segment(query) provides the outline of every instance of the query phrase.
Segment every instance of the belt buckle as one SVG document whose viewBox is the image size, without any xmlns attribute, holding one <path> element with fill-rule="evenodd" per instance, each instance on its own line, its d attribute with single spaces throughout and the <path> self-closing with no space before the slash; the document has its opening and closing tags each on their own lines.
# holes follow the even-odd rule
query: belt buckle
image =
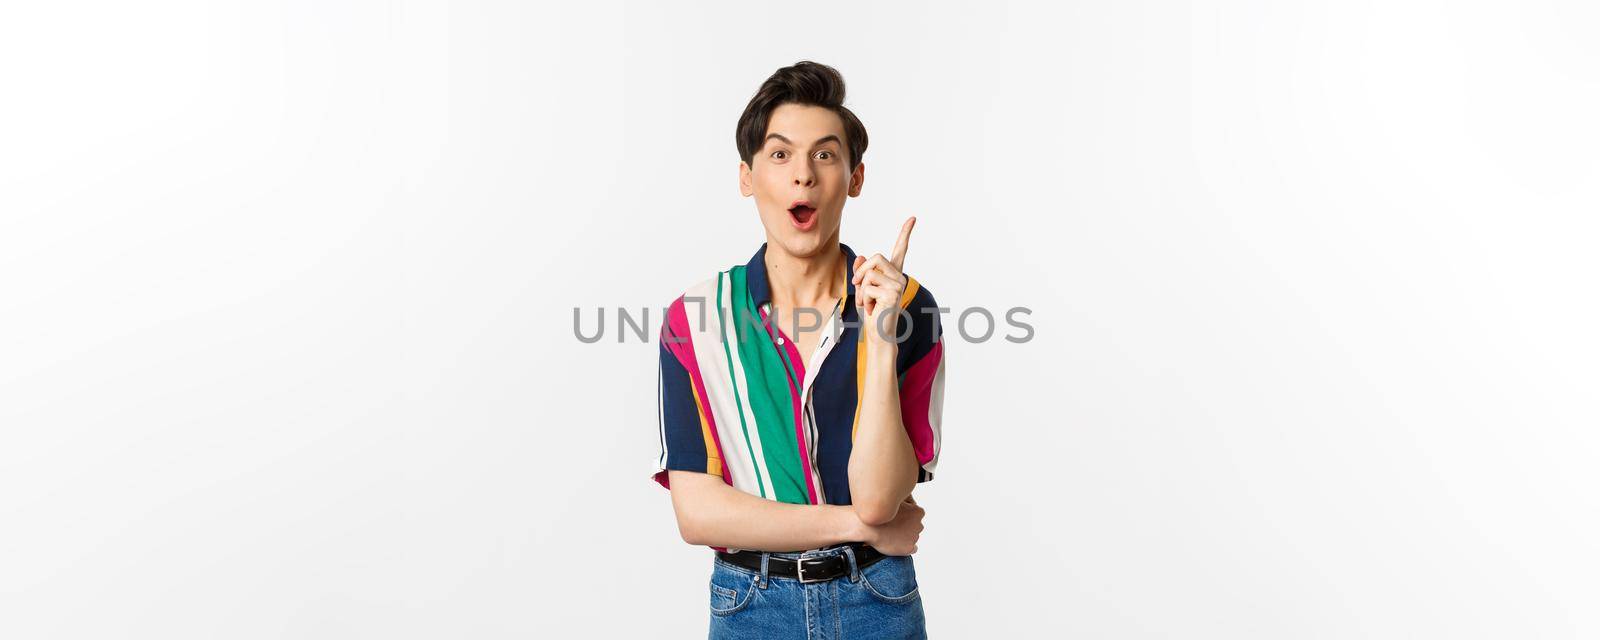
<svg viewBox="0 0 1600 640">
<path fill-rule="evenodd" d="M 819 578 L 808 580 L 804 574 L 804 558 L 797 558 L 796 563 L 797 577 L 802 584 L 827 581 L 823 578 Z"/>
</svg>

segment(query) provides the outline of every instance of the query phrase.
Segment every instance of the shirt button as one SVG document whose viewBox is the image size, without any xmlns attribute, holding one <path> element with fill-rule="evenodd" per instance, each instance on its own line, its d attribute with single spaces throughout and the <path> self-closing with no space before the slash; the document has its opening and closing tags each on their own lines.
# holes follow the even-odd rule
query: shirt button
<svg viewBox="0 0 1600 640">
<path fill-rule="evenodd" d="M 776 341 L 779 346 L 784 345 L 785 341 L 783 337 L 778 337 Z"/>
</svg>

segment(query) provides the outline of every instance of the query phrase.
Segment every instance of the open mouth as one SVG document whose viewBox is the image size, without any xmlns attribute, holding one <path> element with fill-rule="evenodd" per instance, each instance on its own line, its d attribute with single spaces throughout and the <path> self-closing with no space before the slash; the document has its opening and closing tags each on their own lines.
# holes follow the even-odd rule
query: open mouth
<svg viewBox="0 0 1600 640">
<path fill-rule="evenodd" d="M 791 205 L 789 211 L 792 220 L 796 226 L 802 229 L 809 229 L 813 224 L 815 220 L 816 210 L 809 201 L 797 201 Z"/>
</svg>

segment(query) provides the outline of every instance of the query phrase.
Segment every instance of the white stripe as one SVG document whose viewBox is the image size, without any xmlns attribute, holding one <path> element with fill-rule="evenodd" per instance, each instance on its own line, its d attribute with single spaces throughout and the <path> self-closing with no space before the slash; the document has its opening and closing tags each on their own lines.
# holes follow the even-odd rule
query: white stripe
<svg viewBox="0 0 1600 640">
<path fill-rule="evenodd" d="M 813 482 L 817 492 L 817 504 L 827 504 L 825 489 L 821 481 L 820 474 L 817 469 L 816 427 L 814 413 L 809 404 L 803 409 L 808 439 L 807 447 L 811 468 L 807 471 L 813 476 Z"/>
<path fill-rule="evenodd" d="M 933 456 L 923 467 L 931 476 L 935 469 L 941 448 L 942 431 L 941 427 L 944 392 L 945 366 L 948 355 L 944 348 L 944 343 L 941 336 L 938 343 L 940 347 L 940 360 L 931 387 L 928 406 L 928 421 L 933 437 Z"/>
<path fill-rule="evenodd" d="M 664 383 L 664 367 L 661 363 L 658 346 L 658 436 L 660 440 L 660 449 L 655 469 L 652 475 L 666 469 L 667 447 L 664 431 L 664 404 L 665 400 Z"/>
<path fill-rule="evenodd" d="M 685 295 L 691 298 L 698 298 L 698 302 L 686 300 L 684 308 L 692 336 L 691 344 L 707 397 L 706 409 L 715 421 L 718 439 L 723 449 L 723 463 L 728 466 L 735 488 L 753 495 L 761 495 L 757 482 L 757 472 L 743 438 L 733 391 L 729 384 L 726 359 L 722 351 L 714 305 L 719 303 L 715 298 L 718 275 L 693 287 Z"/>
<path fill-rule="evenodd" d="M 817 461 L 817 450 L 818 431 L 814 419 L 813 384 L 823 364 L 836 346 L 842 319 L 841 306 L 836 304 L 828 325 L 828 331 L 822 338 L 814 354 L 806 364 L 807 370 L 802 386 L 806 430 L 805 435 L 810 466 L 807 471 L 813 479 L 813 484 L 817 488 L 819 504 L 826 504 L 825 495 Z"/>
<path fill-rule="evenodd" d="M 723 337 L 727 342 L 726 358 L 732 361 L 732 378 L 739 400 L 735 408 L 743 409 L 744 421 L 741 433 L 748 432 L 750 443 L 759 473 L 769 498 L 776 499 L 770 474 L 764 458 L 762 442 L 759 433 L 758 424 L 751 407 L 748 385 L 738 346 L 737 331 L 741 320 L 737 316 L 737 310 L 733 309 L 731 279 L 725 272 L 719 275 L 719 279 L 727 279 L 722 288 L 724 296 L 718 303 L 725 319 L 723 326 Z"/>
</svg>

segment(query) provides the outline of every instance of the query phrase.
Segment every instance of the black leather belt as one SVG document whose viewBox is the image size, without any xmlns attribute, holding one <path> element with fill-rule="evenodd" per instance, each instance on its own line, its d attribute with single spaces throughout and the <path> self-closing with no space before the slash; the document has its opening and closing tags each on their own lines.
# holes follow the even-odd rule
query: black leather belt
<svg viewBox="0 0 1600 640">
<path fill-rule="evenodd" d="M 802 583 L 821 582 L 848 575 L 850 571 L 849 559 L 843 552 L 833 555 L 796 559 L 785 558 L 769 555 L 767 569 L 770 576 L 798 579 Z M 732 553 L 718 551 L 716 555 L 718 559 L 760 573 L 762 552 L 742 550 Z M 858 543 L 829 548 L 851 547 L 858 568 L 866 568 L 886 556 L 869 545 Z"/>
</svg>

